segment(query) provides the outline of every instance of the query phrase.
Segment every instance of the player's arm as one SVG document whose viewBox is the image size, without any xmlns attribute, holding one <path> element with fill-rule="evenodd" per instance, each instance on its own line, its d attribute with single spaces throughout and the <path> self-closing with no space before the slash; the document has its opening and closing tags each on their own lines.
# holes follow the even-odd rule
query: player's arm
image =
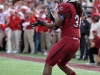
<svg viewBox="0 0 100 75">
<path fill-rule="evenodd" d="M 57 18 L 56 18 L 54 22 L 50 23 L 45 23 L 44 21 L 40 20 L 37 18 L 37 22 L 31 25 L 34 26 L 32 27 L 39 25 L 45 26 L 50 29 L 55 30 L 59 28 L 60 28 L 60 27 L 63 23 L 66 17 L 66 15 L 64 14 L 60 15 L 60 13 Z"/>
<path fill-rule="evenodd" d="M 46 23 L 45 26 L 50 29 L 55 30 L 59 28 L 62 24 L 63 23 L 63 19 L 62 19 L 59 17 L 58 16 L 56 20 L 55 21 L 55 22 L 50 23 Z"/>
</svg>

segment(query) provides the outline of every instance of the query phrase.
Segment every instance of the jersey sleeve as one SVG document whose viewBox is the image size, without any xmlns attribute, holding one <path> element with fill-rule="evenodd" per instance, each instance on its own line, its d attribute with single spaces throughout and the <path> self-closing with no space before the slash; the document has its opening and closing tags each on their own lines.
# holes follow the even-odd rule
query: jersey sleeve
<svg viewBox="0 0 100 75">
<path fill-rule="evenodd" d="M 62 19 L 63 21 L 65 19 L 67 15 L 65 14 L 60 15 L 62 14 L 58 14 L 58 17 Z"/>
<path fill-rule="evenodd" d="M 69 13 L 69 8 L 67 4 L 63 3 L 63 4 L 58 5 L 57 12 L 58 10 L 58 17 L 64 20 L 67 16 Z"/>
<path fill-rule="evenodd" d="M 69 11 L 70 9 L 68 4 L 67 3 L 63 3 L 59 5 L 58 6 L 57 8 L 58 14 L 65 14 L 69 13 Z"/>
</svg>

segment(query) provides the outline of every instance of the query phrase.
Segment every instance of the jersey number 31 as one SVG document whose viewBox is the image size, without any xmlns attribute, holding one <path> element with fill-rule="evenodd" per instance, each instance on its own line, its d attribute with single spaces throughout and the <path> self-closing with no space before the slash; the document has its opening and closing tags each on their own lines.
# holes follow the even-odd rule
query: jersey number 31
<svg viewBox="0 0 100 75">
<path fill-rule="evenodd" d="M 79 28 L 80 23 L 81 19 L 80 17 L 79 19 L 79 15 L 76 15 L 75 18 L 76 21 L 74 25 L 75 28 Z"/>
</svg>

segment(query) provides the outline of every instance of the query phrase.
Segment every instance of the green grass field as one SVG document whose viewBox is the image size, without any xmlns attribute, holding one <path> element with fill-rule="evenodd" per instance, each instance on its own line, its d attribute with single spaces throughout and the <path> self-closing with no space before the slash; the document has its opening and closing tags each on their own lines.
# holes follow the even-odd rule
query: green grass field
<svg viewBox="0 0 100 75">
<path fill-rule="evenodd" d="M 27 61 L 20 60 L 8 58 L 0 57 L 0 75 L 42 75 L 42 73 L 44 65 L 43 63 L 39 63 L 35 62 Z M 77 75 L 100 75 L 100 72 L 92 71 L 87 71 L 87 70 L 72 68 L 76 71 Z M 67 75 L 65 74 L 64 74 L 56 65 L 53 69 L 53 74 L 51 75 Z"/>
<path fill-rule="evenodd" d="M 33 57 L 42 58 L 46 58 L 46 56 L 41 54 L 33 54 L 35 55 L 25 54 L 20 53 L 16 55 L 26 56 Z M 76 59 L 73 59 L 69 62 L 72 62 L 80 64 L 85 64 L 89 61 L 87 60 L 83 61 L 79 61 L 75 58 Z"/>
</svg>

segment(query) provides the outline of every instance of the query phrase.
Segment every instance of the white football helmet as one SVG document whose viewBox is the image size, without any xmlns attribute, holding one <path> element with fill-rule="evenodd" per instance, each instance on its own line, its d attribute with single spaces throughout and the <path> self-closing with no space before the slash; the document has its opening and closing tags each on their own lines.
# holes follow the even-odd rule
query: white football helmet
<svg viewBox="0 0 100 75">
<path fill-rule="evenodd" d="M 79 0 L 77 0 L 63 0 L 63 2 L 75 2 Z"/>
<path fill-rule="evenodd" d="M 0 5 L 0 9 L 4 10 L 2 9 L 4 9 L 4 5 Z"/>
</svg>

